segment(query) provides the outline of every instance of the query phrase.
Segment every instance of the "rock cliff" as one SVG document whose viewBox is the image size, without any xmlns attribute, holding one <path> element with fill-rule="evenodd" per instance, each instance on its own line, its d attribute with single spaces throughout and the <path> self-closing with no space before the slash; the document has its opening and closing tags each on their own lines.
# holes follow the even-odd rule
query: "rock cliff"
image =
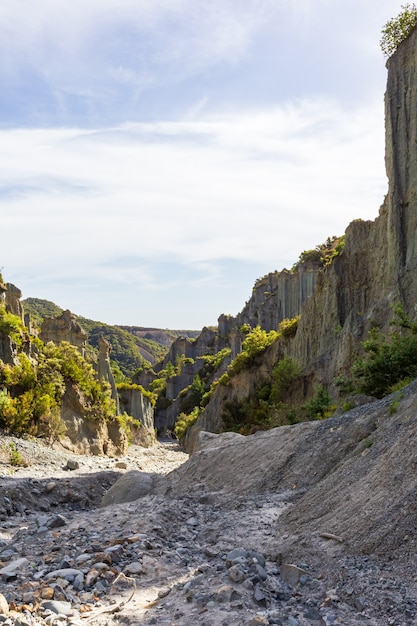
<svg viewBox="0 0 417 626">
<path fill-rule="evenodd" d="M 85 347 L 87 339 L 87 334 L 82 327 L 77 321 L 75 315 L 68 310 L 65 310 L 61 316 L 55 318 L 49 317 L 44 319 L 39 337 L 46 343 L 50 341 L 57 343 L 65 341 L 77 347 L 84 356 Z"/>
<path fill-rule="evenodd" d="M 372 326 L 387 330 L 392 314 L 392 304 L 402 304 L 407 314 L 414 318 L 416 313 L 417 293 L 416 269 L 417 258 L 417 32 L 416 29 L 401 45 L 387 63 L 388 75 L 385 100 L 386 149 L 385 158 L 388 181 L 388 192 L 375 221 L 354 220 L 346 229 L 344 249 L 325 268 L 306 271 L 295 277 L 286 271 L 272 274 L 258 282 L 251 298 L 237 318 L 219 318 L 219 329 L 226 333 L 241 323 L 258 324 L 267 330 L 275 329 L 282 318 L 302 314 L 294 339 L 280 339 L 249 372 L 242 372 L 230 382 L 227 389 L 219 385 L 213 393 L 210 401 L 189 434 L 189 445 L 191 450 L 197 434 L 200 430 L 219 432 L 222 428 L 221 412 L 225 402 L 231 399 L 241 400 L 251 392 L 255 385 L 270 378 L 272 368 L 285 354 L 294 358 L 302 365 L 302 379 L 297 391 L 299 400 L 307 399 L 318 385 L 325 385 L 335 398 L 339 394 L 334 380 L 349 372 L 354 359 L 360 350 L 360 344 Z"/>
<path fill-rule="evenodd" d="M 107 382 L 110 386 L 111 390 L 111 398 L 115 401 L 117 414 L 120 414 L 119 398 L 113 373 L 111 369 L 110 360 L 110 355 L 111 345 L 101 334 L 98 341 L 99 349 L 99 354 L 96 368 L 98 380 Z"/>
</svg>

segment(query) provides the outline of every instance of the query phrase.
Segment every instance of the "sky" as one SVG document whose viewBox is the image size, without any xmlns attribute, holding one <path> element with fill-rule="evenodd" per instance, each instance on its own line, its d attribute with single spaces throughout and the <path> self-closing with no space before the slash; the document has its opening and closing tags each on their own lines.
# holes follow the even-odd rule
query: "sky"
<svg viewBox="0 0 417 626">
<path fill-rule="evenodd" d="M 270 272 L 291 267 L 302 252 L 342 233 L 353 219 L 375 220 L 387 190 L 384 160 L 384 96 L 387 69 L 379 44 L 383 25 L 402 8 L 399 0 L 132 0 L 15 0 L 0 4 L 0 267 L 4 280 L 22 289 L 23 296 L 47 299 L 81 316 L 111 324 L 180 329 L 197 329 L 216 324 L 220 313 L 236 315 L 250 297 L 255 280 Z"/>
</svg>

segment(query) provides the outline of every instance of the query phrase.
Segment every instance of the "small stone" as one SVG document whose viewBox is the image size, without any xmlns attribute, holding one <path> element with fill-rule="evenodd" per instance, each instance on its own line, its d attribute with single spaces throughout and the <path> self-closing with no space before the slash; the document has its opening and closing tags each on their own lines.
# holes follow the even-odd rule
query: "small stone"
<svg viewBox="0 0 417 626">
<path fill-rule="evenodd" d="M 16 576 L 17 572 L 23 570 L 29 563 L 28 559 L 22 557 L 14 560 L 9 563 L 4 567 L 0 569 L 0 574 L 2 577 L 3 581 L 12 577 Z"/>
<path fill-rule="evenodd" d="M 355 605 L 356 609 L 360 612 L 364 611 L 367 605 L 367 602 L 365 598 L 361 597 L 357 597 L 355 600 Z"/>
<path fill-rule="evenodd" d="M 70 602 L 66 602 L 53 600 L 48 600 L 42 603 L 42 608 L 45 610 L 50 611 L 55 614 L 69 616 L 73 614 L 72 608 Z"/>
<path fill-rule="evenodd" d="M 64 469 L 70 470 L 71 471 L 79 469 L 80 465 L 79 465 L 78 461 L 77 461 L 73 459 L 69 459 Z"/>
<path fill-rule="evenodd" d="M 245 569 L 239 564 L 238 564 L 231 566 L 228 570 L 228 576 L 231 581 L 236 583 L 240 583 L 244 581 L 247 577 L 247 573 Z"/>
<path fill-rule="evenodd" d="M 263 616 L 257 615 L 248 622 L 248 626 L 262 626 L 267 625 L 269 624 L 269 620 L 265 617 Z"/>
<path fill-rule="evenodd" d="M 253 565 L 255 566 L 251 566 L 251 570 L 253 569 L 255 575 L 259 580 L 263 581 L 267 580 L 268 576 L 266 571 L 262 566 L 257 563 Z"/>
<path fill-rule="evenodd" d="M 79 570 L 71 568 L 66 568 L 62 569 L 58 569 L 50 572 L 46 575 L 46 579 L 49 580 L 55 578 L 63 578 L 71 582 L 80 575 L 83 577 L 83 573 Z"/>
<path fill-rule="evenodd" d="M 303 616 L 306 618 L 310 620 L 317 621 L 321 620 L 321 615 L 319 611 L 313 607 L 309 607 L 306 611 Z"/>
<path fill-rule="evenodd" d="M 265 595 L 259 587 L 255 587 L 253 598 L 256 603 L 260 605 L 265 607 L 267 602 L 267 599 Z"/>
<path fill-rule="evenodd" d="M 78 555 L 75 560 L 77 564 L 81 564 L 93 559 L 93 555 L 87 553 L 83 553 L 83 554 Z"/>
<path fill-rule="evenodd" d="M 187 525 L 190 526 L 194 527 L 198 525 L 198 520 L 194 517 L 190 517 L 186 522 Z"/>
<path fill-rule="evenodd" d="M 56 482 L 52 481 L 46 485 L 46 492 L 49 493 L 53 491 L 56 487 L 57 486 Z"/>
<path fill-rule="evenodd" d="M 94 568 L 90 570 L 87 574 L 85 578 L 85 583 L 87 587 L 94 585 L 97 581 L 100 575 L 98 570 Z"/>
<path fill-rule="evenodd" d="M 207 557 L 212 558 L 216 557 L 219 553 L 218 549 L 217 549 L 214 547 L 205 547 L 204 549 L 204 553 Z"/>
<path fill-rule="evenodd" d="M 108 565 L 112 565 L 112 557 L 110 553 L 100 552 L 102 553 L 96 553 L 94 556 L 94 564 L 101 563 L 107 564 Z"/>
<path fill-rule="evenodd" d="M 35 599 L 35 594 L 32 592 L 24 592 L 22 595 L 22 601 L 26 604 L 33 603 Z"/>
<path fill-rule="evenodd" d="M 257 561 L 261 567 L 265 568 L 266 563 L 266 559 L 265 558 L 262 554 L 257 551 L 253 550 L 250 550 L 249 553 L 250 558 L 251 558 Z"/>
<path fill-rule="evenodd" d="M 67 523 L 66 519 L 61 515 L 59 513 L 48 520 L 46 524 L 47 528 L 51 529 L 61 527 L 66 525 Z"/>
<path fill-rule="evenodd" d="M 226 556 L 226 566 L 227 568 L 231 567 L 234 563 L 235 560 L 241 557 L 245 558 L 246 560 L 249 554 L 247 550 L 243 548 L 236 548 L 228 553 Z"/>
<path fill-rule="evenodd" d="M 128 575 L 134 575 L 132 576 L 138 575 L 143 573 L 143 567 L 141 563 L 137 562 L 133 562 L 127 565 L 126 565 L 124 569 L 124 573 Z"/>
<path fill-rule="evenodd" d="M 8 615 L 9 611 L 9 605 L 5 597 L 1 592 L 0 595 L 0 615 Z"/>
<path fill-rule="evenodd" d="M 216 591 L 216 600 L 220 603 L 227 602 L 231 602 L 239 599 L 240 595 L 231 585 L 223 585 Z"/>
<path fill-rule="evenodd" d="M 54 595 L 54 589 L 51 587 L 45 587 L 41 589 L 40 596 L 42 599 L 49 600 L 53 599 Z"/>
<path fill-rule="evenodd" d="M 126 462 L 122 461 L 119 461 L 115 463 L 115 467 L 121 469 L 127 469 L 128 466 Z"/>
<path fill-rule="evenodd" d="M 299 580 L 302 575 L 308 575 L 308 572 L 294 565 L 290 564 L 283 564 L 280 569 L 280 574 L 283 581 L 290 586 L 294 587 L 298 584 Z"/>
</svg>

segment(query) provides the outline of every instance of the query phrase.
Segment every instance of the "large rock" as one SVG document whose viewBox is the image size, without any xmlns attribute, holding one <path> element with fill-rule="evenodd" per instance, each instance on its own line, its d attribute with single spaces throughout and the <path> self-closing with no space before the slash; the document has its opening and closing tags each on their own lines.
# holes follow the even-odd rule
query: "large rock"
<svg viewBox="0 0 417 626">
<path fill-rule="evenodd" d="M 149 473 L 134 471 L 130 471 L 122 476 L 106 493 L 103 497 L 101 505 L 104 507 L 114 504 L 119 504 L 125 502 L 132 502 L 151 493 L 153 489 L 156 475 Z"/>
<path fill-rule="evenodd" d="M 59 343 L 63 341 L 68 342 L 78 348 L 82 355 L 84 355 L 85 347 L 88 336 L 86 332 L 76 320 L 76 316 L 66 309 L 58 318 L 52 318 L 48 317 L 44 319 L 39 337 L 46 343 L 50 341 L 55 343 Z"/>
<path fill-rule="evenodd" d="M 66 429 L 65 434 L 60 438 L 60 442 L 69 450 L 82 454 L 105 455 L 115 457 L 126 453 L 128 446 L 127 436 L 116 417 L 112 420 L 107 421 L 87 417 L 87 404 L 80 391 L 68 383 L 62 402 L 61 417 Z"/>
<path fill-rule="evenodd" d="M 129 386 L 118 388 L 121 409 L 136 420 L 138 420 L 145 429 L 154 430 L 154 410 L 150 401 L 142 392 L 138 387 Z"/>
<path fill-rule="evenodd" d="M 6 283 L 5 301 L 5 305 L 8 312 L 21 318 L 23 322 L 24 316 L 23 307 L 20 301 L 22 294 L 21 290 L 17 287 L 11 283 Z"/>
<path fill-rule="evenodd" d="M 100 334 L 98 342 L 99 352 L 97 366 L 97 376 L 100 381 L 104 381 L 110 385 L 112 399 L 116 402 L 116 412 L 119 416 L 120 413 L 119 398 L 114 377 L 110 363 L 110 356 L 111 344 Z"/>
</svg>

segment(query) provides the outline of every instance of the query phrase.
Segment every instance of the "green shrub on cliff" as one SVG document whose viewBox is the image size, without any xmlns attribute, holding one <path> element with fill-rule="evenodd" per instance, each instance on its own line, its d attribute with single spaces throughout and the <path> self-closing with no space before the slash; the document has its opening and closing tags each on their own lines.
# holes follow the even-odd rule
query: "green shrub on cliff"
<svg viewBox="0 0 417 626">
<path fill-rule="evenodd" d="M 61 427 L 59 421 L 61 402 L 67 386 L 70 385 L 79 390 L 85 401 L 85 417 L 91 419 L 110 419 L 116 412 L 109 388 L 100 384 L 91 364 L 86 361 L 75 347 L 65 342 L 58 345 L 51 343 L 45 345 L 38 339 L 37 346 L 38 351 L 37 362 L 23 353 L 19 353 L 15 365 L 7 364 L 0 360 L 0 427 L 17 434 L 46 434 L 50 439 Z"/>
<path fill-rule="evenodd" d="M 382 29 L 382 37 L 380 42 L 380 46 L 385 57 L 388 58 L 395 52 L 401 42 L 405 40 L 410 34 L 417 24 L 417 8 L 415 4 L 408 4 L 410 3 L 401 6 L 402 10 L 396 17 L 389 20 Z"/>
<path fill-rule="evenodd" d="M 22 337 L 26 329 L 20 317 L 6 311 L 4 305 L 0 305 L 0 334 L 6 335 L 10 336 L 16 345 L 20 347 L 22 344 Z"/>
<path fill-rule="evenodd" d="M 190 427 L 195 424 L 201 411 L 199 407 L 195 407 L 189 414 L 183 413 L 180 414 L 177 421 L 175 425 L 175 434 L 181 444 L 183 442 L 187 432 Z"/>
<path fill-rule="evenodd" d="M 367 340 L 361 344 L 366 354 L 357 360 L 353 369 L 357 384 L 358 391 L 379 398 L 384 396 L 399 388 L 401 382 L 408 383 L 417 376 L 417 322 L 412 322 L 405 312 L 402 306 L 398 305 L 393 308 L 394 316 L 392 323 L 394 329 L 389 335 L 383 334 L 378 328 L 373 328 L 370 332 Z"/>
</svg>

